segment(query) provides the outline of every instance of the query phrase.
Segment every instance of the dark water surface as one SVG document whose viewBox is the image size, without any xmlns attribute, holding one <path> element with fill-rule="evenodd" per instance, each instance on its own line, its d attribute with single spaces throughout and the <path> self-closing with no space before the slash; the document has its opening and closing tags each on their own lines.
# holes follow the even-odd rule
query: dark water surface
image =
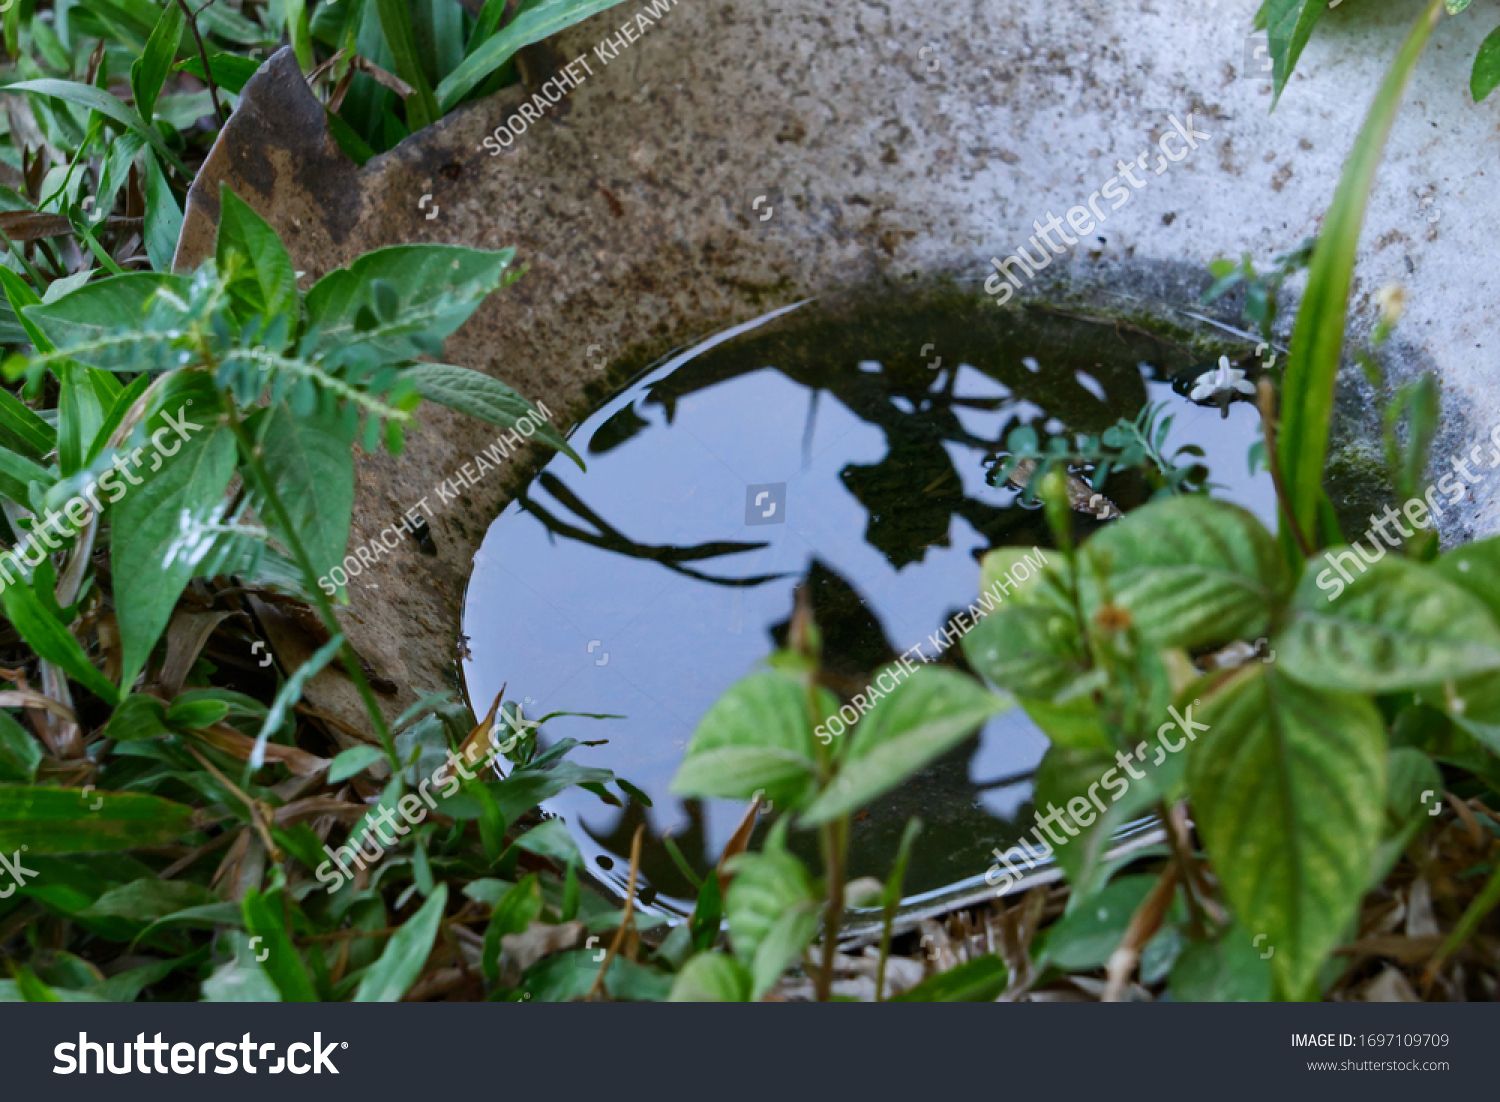
<svg viewBox="0 0 1500 1102">
<path fill-rule="evenodd" d="M 1229 418 L 1176 397 L 1166 379 L 1195 367 L 1181 348 L 1130 328 L 1046 313 L 998 311 L 956 296 L 949 300 L 903 298 L 851 307 L 804 304 L 721 334 L 649 370 L 584 421 L 570 439 L 589 464 L 586 474 L 561 456 L 551 461 L 493 523 L 476 558 L 463 613 L 471 655 L 464 672 L 476 708 L 504 684 L 531 717 L 559 710 L 624 715 L 620 720 L 550 720 L 542 738 L 609 739 L 608 745 L 574 750 L 570 760 L 611 769 L 647 793 L 655 806 L 612 807 L 576 788 L 545 805 L 566 820 L 598 880 L 622 890 L 634 828 L 647 823 L 642 869 L 651 910 L 686 912 L 694 892 L 659 841 L 667 830 L 693 865 L 708 869 L 744 811 L 740 803 L 681 801 L 668 788 L 695 724 L 719 695 L 784 641 L 796 585 L 809 580 L 830 670 L 850 678 L 866 674 L 927 639 L 977 595 L 981 554 L 993 546 L 1049 546 L 1044 520 L 1012 487 L 987 485 L 985 463 L 1015 424 L 1031 423 L 1042 437 L 1065 431 L 1098 433 L 1149 401 L 1171 400 L 1177 418 L 1164 453 L 1188 442 L 1202 447 L 1219 495 L 1272 518 L 1270 479 L 1246 476 L 1246 454 L 1259 429 L 1250 405 L 1231 405 Z M 850 875 L 885 877 L 906 817 L 919 814 L 926 823 L 905 882 L 910 896 L 980 875 L 1030 817 L 1031 774 L 1048 743 L 1021 711 L 1012 710 L 882 800 L 852 826 Z M 1134 474 L 1113 474 L 1103 492 L 1125 510 L 1145 502 L 1150 488 Z M 1079 538 L 1104 522 L 1078 516 Z M 810 859 L 815 836 L 792 834 Z M 957 645 L 942 660 L 963 664 Z"/>
</svg>

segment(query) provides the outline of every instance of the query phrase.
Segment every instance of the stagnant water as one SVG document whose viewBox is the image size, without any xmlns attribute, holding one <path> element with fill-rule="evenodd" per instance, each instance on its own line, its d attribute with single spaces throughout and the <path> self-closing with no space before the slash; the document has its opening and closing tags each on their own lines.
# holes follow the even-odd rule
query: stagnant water
<svg viewBox="0 0 1500 1102">
<path fill-rule="evenodd" d="M 572 761 L 610 768 L 646 793 L 654 805 L 611 806 L 577 788 L 544 805 L 567 822 L 599 882 L 623 892 L 631 835 L 645 821 L 641 898 L 653 911 L 687 913 L 694 892 L 659 840 L 667 831 L 694 866 L 709 869 L 745 810 L 741 803 L 674 798 L 669 786 L 696 722 L 721 693 L 784 642 L 796 585 L 810 581 L 829 669 L 845 678 L 868 674 L 941 628 L 977 594 L 980 556 L 994 545 L 1049 546 L 1043 516 L 1011 486 L 987 484 L 986 467 L 1013 426 L 1030 423 L 1042 438 L 1067 431 L 1099 433 L 1148 401 L 1171 401 L 1176 419 L 1164 453 L 1196 443 L 1221 495 L 1271 520 L 1275 499 L 1267 477 L 1248 478 L 1246 457 L 1259 423 L 1249 404 L 1230 405 L 1228 417 L 1178 398 L 1168 380 L 1204 370 L 1175 345 L 1131 328 L 1048 313 L 988 311 L 967 299 L 925 300 L 912 297 L 848 307 L 804 305 L 737 327 L 648 370 L 584 421 L 571 437 L 589 471 L 557 456 L 494 521 L 475 560 L 463 616 L 471 657 L 464 670 L 474 704 L 491 700 L 504 682 L 529 717 L 556 711 L 620 714 L 624 719 L 561 718 L 548 722 L 542 737 L 609 741 L 572 752 Z M 885 877 L 906 818 L 918 814 L 925 823 L 906 881 L 909 897 L 979 875 L 1030 818 L 1031 775 L 1048 743 L 1022 712 L 1013 709 L 859 816 L 851 829 L 850 875 Z M 1124 510 L 1143 503 L 1151 491 L 1139 475 L 1116 474 L 1103 489 Z M 1106 522 L 1078 516 L 1079 537 Z M 799 846 L 812 859 L 815 836 L 804 831 Z M 962 667 L 960 647 L 943 656 Z"/>
</svg>

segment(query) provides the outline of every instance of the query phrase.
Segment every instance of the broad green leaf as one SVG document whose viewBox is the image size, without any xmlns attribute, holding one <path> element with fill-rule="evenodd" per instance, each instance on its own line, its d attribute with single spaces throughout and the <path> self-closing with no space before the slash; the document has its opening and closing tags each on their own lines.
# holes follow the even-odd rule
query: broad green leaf
<svg viewBox="0 0 1500 1102">
<path fill-rule="evenodd" d="M 548 37 L 619 2 L 619 0 L 542 0 L 528 6 L 472 53 L 438 85 L 436 96 L 442 112 L 451 111 L 467 94 L 523 47 Z"/>
<path fill-rule="evenodd" d="M 1282 474 L 1291 513 L 1308 540 L 1315 540 L 1326 495 L 1322 488 L 1335 384 L 1344 349 L 1346 311 L 1360 231 L 1371 186 L 1407 82 L 1427 40 L 1442 13 L 1443 0 L 1430 0 L 1389 68 L 1356 140 L 1331 206 L 1323 221 L 1295 324 L 1279 404 L 1282 417 L 1278 446 Z M 1271 34 L 1295 42 L 1304 12 L 1296 0 L 1278 0 L 1270 18 Z M 1321 8 L 1323 0 L 1303 0 L 1311 8 Z M 1283 546 L 1290 546 L 1288 533 L 1283 533 Z M 1296 18 L 1289 26 L 1287 20 L 1294 11 Z"/>
<path fill-rule="evenodd" d="M 390 938 L 382 955 L 365 973 L 353 998 L 353 1002 L 398 1002 L 420 974 L 435 941 L 446 908 L 447 886 L 441 883 L 419 910 Z"/>
<path fill-rule="evenodd" d="M 1081 602 L 1087 618 L 1105 603 L 1095 572 L 1107 575 L 1108 597 L 1114 606 L 1127 610 L 1143 641 L 1158 647 L 1194 647 L 1265 635 L 1273 607 L 1285 599 L 1288 583 L 1285 565 L 1273 538 L 1250 513 L 1234 505 L 1195 495 L 1172 498 L 1145 506 L 1096 534 L 1084 547 L 1085 566 L 1081 570 Z"/>
<path fill-rule="evenodd" d="M 110 406 L 89 447 L 84 466 L 91 465 L 104 451 L 110 438 L 123 422 L 126 415 L 151 385 L 152 379 L 150 375 L 143 373 L 121 390 Z"/>
<path fill-rule="evenodd" d="M 787 909 L 777 916 L 760 940 L 755 952 L 752 967 L 753 982 L 750 997 L 751 1001 L 758 1001 L 777 981 L 785 971 L 799 959 L 818 931 L 820 920 L 820 906 L 816 901 L 806 900 Z"/>
<path fill-rule="evenodd" d="M 145 121 L 151 119 L 157 99 L 171 70 L 182 34 L 184 22 L 181 6 L 173 0 L 166 3 L 142 54 L 131 67 L 130 80 L 136 109 Z"/>
<path fill-rule="evenodd" d="M 1103 966 L 1121 942 L 1132 916 L 1154 887 L 1159 877 L 1148 875 L 1132 875 L 1118 878 L 1086 900 L 1078 900 L 1047 933 L 1042 961 L 1066 971 L 1084 971 Z"/>
<path fill-rule="evenodd" d="M 320 403 L 320 408 L 309 416 L 296 416 L 284 401 L 265 412 L 270 422 L 264 426 L 263 464 L 318 577 L 324 577 L 345 558 L 354 497 L 353 428 L 332 402 Z M 269 510 L 264 510 L 267 525 L 286 543 L 278 518 Z"/>
<path fill-rule="evenodd" d="M 255 949 L 254 957 L 279 991 L 283 1000 L 290 1002 L 317 1002 L 317 994 L 304 964 L 289 935 L 281 890 L 264 894 L 253 888 L 246 892 L 241 904 L 245 929 L 250 938 L 249 946 Z M 262 953 L 266 960 L 258 961 Z"/>
<path fill-rule="evenodd" d="M 1050 700 L 1087 672 L 1086 657 L 1072 613 L 1040 602 L 1036 605 L 1014 604 L 1003 606 L 986 615 L 961 640 L 965 656 L 976 671 L 1001 688 L 1030 699 Z"/>
<path fill-rule="evenodd" d="M 1239 925 L 1233 925 L 1217 941 L 1194 941 L 1186 947 L 1173 968 L 1169 985 L 1173 1000 L 1181 1002 L 1265 1002 L 1270 1000 L 1272 992 L 1272 974 L 1270 962 L 1276 952 L 1267 937 L 1261 937 L 1259 943 Z"/>
<path fill-rule="evenodd" d="M 754 968 L 758 952 L 779 919 L 787 912 L 817 901 L 814 885 L 802 862 L 785 851 L 781 843 L 785 831 L 783 821 L 778 823 L 763 852 L 741 854 L 728 862 L 728 870 L 734 877 L 727 892 L 725 910 L 735 955 L 743 962 Z"/>
<path fill-rule="evenodd" d="M 7 617 L 26 641 L 39 656 L 57 665 L 73 679 L 112 706 L 120 693 L 88 658 L 77 638 L 53 617 L 30 586 L 23 582 L 3 587 L 0 596 Z"/>
<path fill-rule="evenodd" d="M 217 270 L 227 281 L 227 289 L 240 323 L 260 320 L 259 333 L 264 336 L 273 319 L 287 317 L 284 340 L 273 351 L 281 351 L 295 330 L 299 319 L 299 296 L 294 265 L 275 230 L 224 183 L 219 191 L 221 208 L 215 255 Z"/>
<path fill-rule="evenodd" d="M 37 768 L 42 759 L 42 749 L 37 740 L 6 711 L 0 711 L 0 782 L 29 784 L 34 780 Z"/>
<path fill-rule="evenodd" d="M 166 725 L 166 705 L 156 697 L 143 693 L 136 693 L 128 696 L 115 708 L 103 730 L 103 737 L 119 742 L 136 741 L 170 735 Z"/>
<path fill-rule="evenodd" d="M 676 795 L 750 799 L 759 790 L 778 805 L 797 808 L 811 795 L 817 773 L 816 752 L 808 710 L 808 692 L 803 680 L 784 671 L 772 670 L 744 677 L 721 696 L 699 722 L 671 787 Z"/>
<path fill-rule="evenodd" d="M 1003 961 L 996 955 L 987 953 L 967 961 L 949 970 L 927 978 L 914 987 L 892 998 L 890 1002 L 994 1002 L 1008 985 L 1008 971 Z"/>
<path fill-rule="evenodd" d="M 25 846 L 34 854 L 62 854 L 121 850 L 174 843 L 189 831 L 194 809 L 154 796 L 139 793 L 93 792 L 47 786 L 0 785 L 0 851 L 10 852 Z"/>
<path fill-rule="evenodd" d="M 223 720 L 230 712 L 229 704 L 221 700 L 207 699 L 192 699 L 188 700 L 176 700 L 169 706 L 164 720 L 172 726 L 190 730 L 209 727 Z"/>
<path fill-rule="evenodd" d="M 1500 537 L 1493 537 L 1460 545 L 1442 554 L 1429 566 L 1430 570 L 1449 582 L 1465 590 L 1484 605 L 1496 621 L 1500 624 Z"/>
<path fill-rule="evenodd" d="M 1482 43 L 1475 58 L 1472 71 L 1470 84 L 1472 96 L 1476 104 L 1486 98 L 1500 83 L 1500 27 L 1488 35 Z"/>
<path fill-rule="evenodd" d="M 750 997 L 751 977 L 746 968 L 732 957 L 719 950 L 698 953 L 687 962 L 674 981 L 667 1001 L 674 1002 L 747 1002 Z"/>
<path fill-rule="evenodd" d="M 1485 607 L 1476 603 L 1473 596 L 1447 581 L 1435 569 L 1389 555 L 1358 576 L 1333 600 L 1318 587 L 1314 570 L 1324 559 L 1313 559 L 1296 593 L 1293 619 L 1273 641 L 1279 669 L 1307 685 L 1345 691 L 1371 693 L 1401 691 L 1500 669 L 1500 630 Z"/>
<path fill-rule="evenodd" d="M 582 860 L 582 856 L 577 844 L 563 820 L 554 817 L 534 827 L 515 841 L 516 848 L 550 859 L 560 866 L 566 866 L 569 862 Z"/>
<path fill-rule="evenodd" d="M 1039 559 L 1046 564 L 1046 554 L 1038 549 L 1027 549 L 1011 547 L 1001 547 L 988 552 L 981 561 L 980 592 L 991 592 L 998 599 L 1025 597 L 1041 580 L 1041 570 L 1036 564 Z"/>
<path fill-rule="evenodd" d="M 1254 935 L 1264 933 L 1275 950 L 1272 966 L 1284 996 L 1301 998 L 1357 910 L 1384 819 L 1387 762 L 1384 725 L 1377 709 L 1365 697 L 1307 688 L 1281 675 L 1285 662 L 1279 656 L 1276 665 L 1253 664 L 1220 682 L 1206 701 L 1199 719 L 1210 725 L 1190 750 L 1188 780 L 1196 824 L 1238 923 Z"/>
<path fill-rule="evenodd" d="M 88 84 L 50 78 L 43 78 L 10 84 L 6 88 L 7 93 L 30 92 L 45 96 L 55 97 L 98 112 L 141 136 L 185 178 L 191 179 L 193 175 L 169 149 L 160 134 L 133 109 L 112 95 Z"/>
<path fill-rule="evenodd" d="M 262 63 L 258 59 L 225 53 L 214 53 L 209 55 L 209 67 L 216 83 L 222 91 L 239 94 L 247 82 L 259 69 Z M 174 66 L 177 70 L 190 72 L 201 80 L 205 75 L 201 58 L 195 54 Z"/>
<path fill-rule="evenodd" d="M 309 327 L 298 348 L 304 357 L 321 349 L 331 353 L 367 345 L 392 359 L 410 359 L 437 346 L 463 324 L 486 297 L 500 286 L 515 249 L 492 252 L 456 246 L 420 244 L 388 247 L 364 254 L 347 267 L 328 273 L 311 288 L 305 300 Z M 375 311 L 378 284 L 394 289 L 397 297 L 383 318 Z"/>
<path fill-rule="evenodd" d="M 160 289 L 165 288 L 185 298 L 187 294 L 187 279 L 162 272 L 140 272 L 103 279 L 72 291 L 53 302 L 24 307 L 23 314 L 36 324 L 56 348 L 68 350 L 77 360 L 107 369 L 118 365 L 114 359 L 94 363 L 86 351 L 73 349 L 104 337 L 115 331 L 139 326 L 143 320 L 148 300 Z"/>
<path fill-rule="evenodd" d="M 82 914 L 90 916 L 113 916 L 144 923 L 150 923 L 190 907 L 206 906 L 216 902 L 213 894 L 201 886 L 187 881 L 167 880 L 150 877 L 137 880 L 107 891 Z"/>
<path fill-rule="evenodd" d="M 525 416 L 536 428 L 535 435 L 568 456 L 584 470 L 585 464 L 562 436 L 527 400 L 507 385 L 479 371 L 443 364 L 421 363 L 403 373 L 422 397 L 503 428 L 512 428 Z"/>
<path fill-rule="evenodd" d="M 216 541 L 197 535 L 183 536 L 191 520 L 207 521 L 215 514 L 234 472 L 236 448 L 230 429 L 218 419 L 219 400 L 208 377 L 194 374 L 163 394 L 163 407 L 145 421 L 146 436 L 165 428 L 164 441 L 178 449 L 153 472 L 141 464 L 137 472 L 121 473 L 128 485 L 125 496 L 114 506 L 111 549 L 116 605 L 123 651 L 122 685 L 129 689 L 164 629 L 180 594 Z M 184 426 L 180 433 L 167 422 L 169 416 Z"/>
<path fill-rule="evenodd" d="M 375 746 L 363 745 L 352 747 L 341 752 L 333 760 L 328 771 L 327 780 L 330 785 L 338 783 L 362 772 L 375 762 L 385 760 L 385 753 Z"/>
<path fill-rule="evenodd" d="M 1329 0 L 1268 0 L 1265 10 L 1265 20 L 1269 47 L 1273 63 L 1274 94 L 1272 104 L 1274 108 L 1318 20 L 1327 6 Z"/>
<path fill-rule="evenodd" d="M 902 666 L 888 668 L 898 683 L 883 698 L 871 700 L 871 710 L 859 721 L 833 781 L 800 817 L 806 824 L 816 824 L 853 811 L 900 784 L 906 778 L 968 737 L 990 717 L 1008 706 L 1006 701 L 988 692 L 973 679 L 952 670 L 922 664 L 901 681 Z M 884 672 L 866 691 L 867 698 L 878 691 Z"/>
<path fill-rule="evenodd" d="M 543 908 L 543 898 L 538 874 L 532 872 L 510 889 L 494 908 L 485 934 L 482 958 L 482 971 L 492 983 L 498 981 L 498 963 L 504 937 L 523 933 L 540 918 Z"/>
<path fill-rule="evenodd" d="M 1016 700 L 1027 715 L 1055 745 L 1081 750 L 1101 750 L 1111 748 L 1110 736 L 1105 728 L 1099 707 L 1091 695 L 1080 694 L 1061 703 L 1023 698 Z"/>
</svg>

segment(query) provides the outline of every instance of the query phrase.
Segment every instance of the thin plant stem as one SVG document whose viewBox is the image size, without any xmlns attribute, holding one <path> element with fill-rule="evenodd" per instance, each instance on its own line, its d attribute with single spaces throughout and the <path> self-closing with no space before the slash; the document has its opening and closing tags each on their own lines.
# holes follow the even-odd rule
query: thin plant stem
<svg viewBox="0 0 1500 1102">
<path fill-rule="evenodd" d="M 177 0 L 196 42 L 213 105 L 221 128 L 227 124 L 227 118 L 220 100 L 217 86 L 212 75 L 207 51 L 197 25 L 196 15 L 188 6 L 185 0 Z"/>
<path fill-rule="evenodd" d="M 827 1002 L 830 998 L 837 947 L 838 933 L 841 926 L 844 903 L 845 855 L 849 820 L 847 815 L 824 824 L 821 828 L 825 868 L 828 879 L 828 901 L 825 922 L 822 966 L 816 981 L 816 997 L 819 1002 Z"/>
</svg>

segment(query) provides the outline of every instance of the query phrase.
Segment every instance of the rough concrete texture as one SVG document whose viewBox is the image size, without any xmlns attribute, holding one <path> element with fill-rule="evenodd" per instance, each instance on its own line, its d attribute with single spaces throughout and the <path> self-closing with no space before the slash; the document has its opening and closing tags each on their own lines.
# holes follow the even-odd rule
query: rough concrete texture
<svg viewBox="0 0 1500 1102">
<path fill-rule="evenodd" d="M 668 349 L 814 292 L 951 276 L 983 279 L 989 258 L 1025 243 L 1033 221 L 1084 202 L 1116 172 L 1115 162 L 1150 149 L 1176 118 L 1212 135 L 1165 173 L 1143 172 L 1144 186 L 1066 261 L 1049 271 L 1045 295 L 1132 317 L 1192 307 L 1206 261 L 1250 251 L 1262 265 L 1315 232 L 1379 78 L 1420 7 L 1414 0 L 1352 0 L 1327 13 L 1277 111 L 1269 115 L 1270 81 L 1245 74 L 1253 1 L 1054 5 L 940 0 L 914 5 L 816 0 L 684 0 L 607 64 L 591 50 L 642 6 L 627 3 L 561 35 L 562 58 L 587 55 L 593 75 L 498 157 L 480 143 L 525 97 L 517 88 L 456 112 L 356 173 L 330 166 L 321 134 L 305 159 L 276 155 L 262 140 L 291 134 L 278 109 L 227 132 L 213 172 L 229 172 L 282 232 L 310 278 L 375 247 L 416 240 L 518 248 L 526 278 L 492 298 L 449 344 L 447 359 L 494 373 L 572 423 L 608 386 L 600 361 L 638 367 Z M 1495 140 L 1500 97 L 1476 107 L 1467 92 L 1469 62 L 1490 24 L 1473 10 L 1439 25 L 1396 124 L 1367 219 L 1352 306 L 1357 331 L 1374 320 L 1373 293 L 1386 282 L 1403 282 L 1411 300 L 1396 346 L 1397 374 L 1432 365 L 1444 379 L 1447 428 L 1436 453 L 1446 455 L 1486 437 L 1499 416 L 1486 347 L 1500 241 L 1487 225 L 1484 161 Z M 429 407 L 406 455 L 362 460 L 351 552 L 426 496 L 437 557 L 405 546 L 351 586 L 350 635 L 379 673 L 411 691 L 451 684 L 459 607 L 471 557 L 518 464 L 441 505 L 433 489 L 495 438 L 489 427 Z M 1500 476 L 1480 487 L 1451 537 L 1493 531 Z M 318 702 L 353 718 L 352 698 L 325 673 Z M 1342 409 L 1367 419 L 1369 400 L 1350 387 Z M 283 96 L 307 96 L 293 72 L 282 72 Z M 331 212 L 309 228 L 309 209 Z"/>
</svg>

